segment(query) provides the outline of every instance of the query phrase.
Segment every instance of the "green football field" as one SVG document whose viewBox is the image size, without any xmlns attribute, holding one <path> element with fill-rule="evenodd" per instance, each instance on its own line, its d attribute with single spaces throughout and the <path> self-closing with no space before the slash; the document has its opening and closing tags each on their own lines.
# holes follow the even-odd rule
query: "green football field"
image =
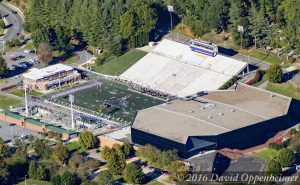
<svg viewBox="0 0 300 185">
<path fill-rule="evenodd" d="M 104 117 L 108 116 L 114 120 L 120 122 L 124 121 L 128 122 L 132 122 L 138 110 L 140 110 L 160 104 L 165 102 L 164 100 L 156 98 L 151 97 L 129 89 L 124 85 L 110 81 L 101 81 L 103 84 L 100 86 L 87 89 L 79 91 L 74 93 L 75 99 L 74 105 L 80 107 L 80 110 L 87 111 L 91 112 L 95 114 L 95 112 L 100 115 Z M 56 100 L 60 102 L 68 103 L 68 96 L 66 96 Z"/>
</svg>

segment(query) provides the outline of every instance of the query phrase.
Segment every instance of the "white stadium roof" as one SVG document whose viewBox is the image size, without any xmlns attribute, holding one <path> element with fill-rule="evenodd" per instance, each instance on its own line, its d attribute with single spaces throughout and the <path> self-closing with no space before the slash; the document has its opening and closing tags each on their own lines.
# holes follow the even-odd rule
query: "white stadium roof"
<svg viewBox="0 0 300 185">
<path fill-rule="evenodd" d="M 35 68 L 31 69 L 28 73 L 23 74 L 23 77 L 33 80 L 37 80 L 41 79 L 58 74 L 59 73 L 60 73 L 73 70 L 73 68 L 69 66 L 61 64 L 55 64 L 57 65 L 52 65 L 48 67 L 40 69 Z"/>
<path fill-rule="evenodd" d="M 191 51 L 189 46 L 165 39 L 164 39 L 148 54 L 126 71 L 120 76 L 121 79 L 128 80 L 146 87 L 172 94 L 172 95 L 183 96 L 191 95 L 201 91 L 207 91 L 216 90 L 222 86 L 226 82 L 235 75 L 238 75 L 247 65 L 246 63 L 230 58 L 218 54 L 215 58 Z"/>
</svg>

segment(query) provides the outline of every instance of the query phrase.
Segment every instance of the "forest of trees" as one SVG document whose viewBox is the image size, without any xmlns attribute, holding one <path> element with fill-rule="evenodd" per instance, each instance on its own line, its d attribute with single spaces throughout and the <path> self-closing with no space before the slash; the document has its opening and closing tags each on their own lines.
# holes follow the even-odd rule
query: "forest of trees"
<svg viewBox="0 0 300 185">
<path fill-rule="evenodd" d="M 25 1 L 31 1 L 31 5 L 26 14 L 26 20 L 25 29 L 32 32 L 35 46 L 42 42 L 49 42 L 56 50 L 71 50 L 70 39 L 75 38 L 86 42 L 90 45 L 99 48 L 108 50 L 113 54 L 119 55 L 122 51 L 124 46 L 135 47 L 147 43 L 150 34 L 167 31 L 170 27 L 169 22 L 169 15 L 166 8 L 167 3 L 174 6 L 174 23 L 179 23 L 180 19 L 184 19 L 184 23 L 188 25 L 195 36 L 200 37 L 204 34 L 214 30 L 218 32 L 226 31 L 231 33 L 236 45 L 238 45 L 242 42 L 243 47 L 252 47 L 263 48 L 267 46 L 274 48 L 284 48 L 285 52 L 295 51 L 300 54 L 300 4 L 298 0 L 151 0 L 147 1 L 139 0 L 32 0 Z M 241 36 L 237 29 L 238 25 L 243 26 L 244 30 Z M 20 2 L 26 0 L 11 0 Z"/>
<path fill-rule="evenodd" d="M 122 0 L 65 0 L 32 0 L 31 6 L 26 15 L 25 29 L 31 32 L 35 47 L 36 46 L 43 42 L 50 43 L 56 50 L 65 51 L 72 49 L 70 42 L 70 39 L 76 39 L 81 41 L 85 41 L 91 46 L 99 48 L 104 48 L 111 52 L 114 55 L 118 55 L 122 52 L 124 44 L 131 39 L 136 36 L 148 35 L 155 27 L 156 23 L 156 14 L 155 9 L 151 8 L 149 4 L 142 0 L 129 0 L 125 2 Z"/>
<path fill-rule="evenodd" d="M 215 1 L 207 0 L 171 0 L 176 13 L 185 15 L 186 21 L 195 35 L 200 36 L 212 30 L 231 32 L 233 38 L 236 44 L 240 46 L 241 36 L 237 29 L 238 25 L 243 26 L 244 30 L 242 37 L 243 46 L 246 47 L 256 46 L 258 48 L 262 48 L 270 45 L 272 48 L 283 47 L 286 52 L 293 50 L 296 52 L 300 53 L 300 4 L 298 0 L 213 0 Z"/>
</svg>

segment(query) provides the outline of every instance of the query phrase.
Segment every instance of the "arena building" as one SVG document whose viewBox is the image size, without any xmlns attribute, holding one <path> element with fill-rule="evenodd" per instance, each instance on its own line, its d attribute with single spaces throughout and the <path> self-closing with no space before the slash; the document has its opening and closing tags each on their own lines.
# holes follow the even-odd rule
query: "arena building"
<svg viewBox="0 0 300 185">
<path fill-rule="evenodd" d="M 120 76 L 121 79 L 137 84 L 141 86 L 176 96 L 183 97 L 196 94 L 197 92 L 215 90 L 219 89 L 221 86 L 234 76 L 247 72 L 247 63 L 227 57 L 221 55 L 217 55 L 214 57 L 198 53 L 191 50 L 189 46 L 176 42 L 170 40 L 164 39 L 149 53 L 141 59 L 130 68 L 122 74 Z"/>
<path fill-rule="evenodd" d="M 299 115 L 295 109 L 299 106 L 298 102 L 287 97 L 243 84 L 239 84 L 236 89 L 221 91 L 212 91 L 205 95 L 188 101 L 178 100 L 149 108 L 139 111 L 132 126 L 131 131 L 132 142 L 141 145 L 150 144 L 158 147 L 162 149 L 177 149 L 181 157 L 187 158 L 197 154 L 202 151 L 213 150 L 225 148 L 238 149 L 245 149 L 265 143 L 270 138 L 280 131 L 284 130 L 298 123 L 299 119 Z"/>
<path fill-rule="evenodd" d="M 76 71 L 75 69 L 69 66 L 61 64 L 55 64 L 57 65 L 52 65 L 48 67 L 40 69 L 34 68 L 32 70 L 31 68 L 29 72 L 22 75 L 24 81 L 26 82 L 27 88 L 34 90 L 41 91 L 47 91 L 47 90 L 61 86 L 65 84 L 72 83 L 81 79 L 81 74 Z"/>
</svg>

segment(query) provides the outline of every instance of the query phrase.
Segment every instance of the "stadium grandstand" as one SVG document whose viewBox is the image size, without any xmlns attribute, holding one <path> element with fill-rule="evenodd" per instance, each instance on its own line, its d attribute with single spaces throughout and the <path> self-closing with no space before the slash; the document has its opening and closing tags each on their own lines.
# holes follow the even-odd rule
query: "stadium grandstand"
<svg viewBox="0 0 300 185">
<path fill-rule="evenodd" d="M 247 64 L 243 62 L 227 57 L 221 55 L 217 55 L 214 57 L 192 51 L 189 46 L 169 40 L 164 39 L 149 53 L 121 75 L 120 79 L 138 84 L 142 86 L 177 96 L 183 97 L 195 94 L 198 92 L 205 91 L 216 90 L 234 76 L 238 75 L 247 71 Z"/>
<path fill-rule="evenodd" d="M 292 99 L 278 94 L 273 93 L 240 83 L 235 90 L 215 91 L 208 92 L 208 94 L 189 101 L 177 100 L 149 108 L 139 111 L 132 126 L 131 134 L 133 142 L 141 145 L 150 144 L 163 149 L 177 149 L 183 158 L 187 158 L 205 151 L 225 148 L 238 149 L 245 149 L 262 144 L 279 132 L 293 126 L 299 122 L 299 114 L 297 113 L 299 105 L 298 101 Z"/>
<path fill-rule="evenodd" d="M 61 64 L 55 64 L 57 65 L 52 65 L 48 67 L 41 69 L 34 68 L 29 70 L 29 72 L 22 75 L 23 79 L 23 81 L 27 83 L 26 84 L 27 88 L 38 91 L 45 91 L 61 86 L 65 84 L 72 83 L 81 79 L 81 74 L 79 73 L 73 68 L 69 66 Z"/>
</svg>

